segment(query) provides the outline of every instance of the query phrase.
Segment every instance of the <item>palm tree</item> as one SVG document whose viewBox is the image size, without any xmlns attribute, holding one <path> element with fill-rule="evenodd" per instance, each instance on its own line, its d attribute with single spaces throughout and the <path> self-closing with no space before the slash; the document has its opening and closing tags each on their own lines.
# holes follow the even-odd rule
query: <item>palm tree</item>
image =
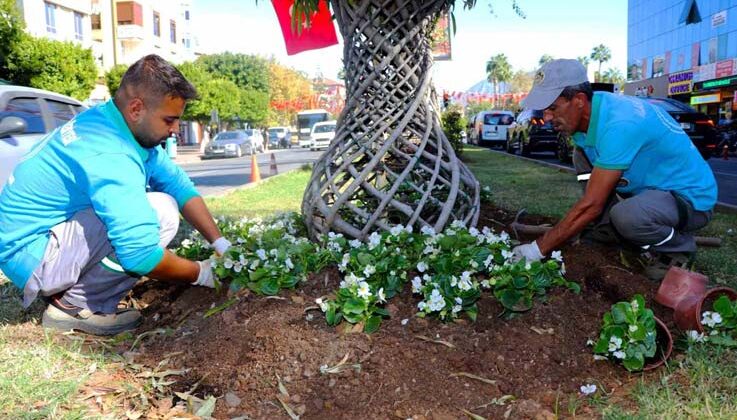
<svg viewBox="0 0 737 420">
<path fill-rule="evenodd" d="M 499 94 L 499 84 L 510 80 L 512 76 L 512 69 L 505 54 L 502 53 L 491 57 L 486 65 L 487 78 L 489 82 L 493 83 L 495 95 L 494 98 L 494 106 L 496 106 Z"/>
<path fill-rule="evenodd" d="M 599 81 L 601 77 L 601 67 L 602 63 L 607 62 L 611 59 L 611 53 L 610 49 L 603 44 L 594 47 L 590 56 L 591 59 L 598 62 L 598 70 L 596 76 L 595 81 Z"/>
<path fill-rule="evenodd" d="M 545 64 L 555 59 L 554 58 L 554 57 L 548 54 L 543 54 L 540 58 L 538 63 L 539 65 L 539 67 L 541 67 Z"/>
<path fill-rule="evenodd" d="M 580 56 L 576 58 L 587 70 L 588 72 L 588 66 L 590 63 L 590 57 L 588 56 Z"/>
</svg>

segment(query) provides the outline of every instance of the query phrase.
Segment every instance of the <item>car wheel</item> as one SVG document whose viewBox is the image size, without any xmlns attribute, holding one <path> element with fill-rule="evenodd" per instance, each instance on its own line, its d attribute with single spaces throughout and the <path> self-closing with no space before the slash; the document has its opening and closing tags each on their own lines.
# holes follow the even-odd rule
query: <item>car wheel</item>
<svg viewBox="0 0 737 420">
<path fill-rule="evenodd" d="M 531 154 L 529 148 L 530 150 L 529 144 L 525 144 L 524 140 L 520 140 L 519 145 L 520 155 L 525 157 L 529 157 Z"/>
<path fill-rule="evenodd" d="M 513 153 L 513 149 L 512 144 L 515 140 L 513 136 L 512 139 L 508 139 L 505 146 L 505 151 L 510 154 Z"/>
</svg>

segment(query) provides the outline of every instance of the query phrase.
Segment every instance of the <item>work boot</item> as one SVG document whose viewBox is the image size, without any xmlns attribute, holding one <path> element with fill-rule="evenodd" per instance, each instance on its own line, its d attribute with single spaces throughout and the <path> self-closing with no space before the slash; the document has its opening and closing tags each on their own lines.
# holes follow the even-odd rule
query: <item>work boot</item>
<svg viewBox="0 0 737 420">
<path fill-rule="evenodd" d="M 642 258 L 645 269 L 644 271 L 646 276 L 653 281 L 661 281 L 669 269 L 674 266 L 688 270 L 692 266 L 695 259 L 695 253 L 662 253 L 654 251 L 650 251 L 642 254 Z"/>
<path fill-rule="evenodd" d="M 51 303 L 44 312 L 41 324 L 45 327 L 64 331 L 77 330 L 90 334 L 104 336 L 116 334 L 134 329 L 141 323 L 142 319 L 140 312 L 134 309 L 119 309 L 115 314 L 102 314 L 92 313 L 91 310 L 79 308 L 69 304 L 62 299 L 53 299 Z"/>
<path fill-rule="evenodd" d="M 580 237 L 581 239 L 608 245 L 620 244 L 622 242 L 616 231 L 610 223 L 600 223 L 593 225 L 594 224 L 588 226 L 581 232 Z"/>
</svg>

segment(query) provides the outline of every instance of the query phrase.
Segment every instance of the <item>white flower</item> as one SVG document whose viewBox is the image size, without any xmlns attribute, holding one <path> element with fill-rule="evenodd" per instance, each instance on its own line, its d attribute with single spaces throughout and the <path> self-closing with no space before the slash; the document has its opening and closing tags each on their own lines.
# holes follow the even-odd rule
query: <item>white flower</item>
<svg viewBox="0 0 737 420">
<path fill-rule="evenodd" d="M 691 330 L 687 332 L 687 337 L 689 341 L 698 342 L 700 343 L 705 341 L 705 335 L 695 330 Z"/>
<path fill-rule="evenodd" d="M 481 285 L 483 288 L 487 288 L 487 289 L 491 287 L 490 281 L 487 279 L 485 279 L 481 281 Z"/>
<path fill-rule="evenodd" d="M 638 326 L 636 325 L 629 325 L 629 332 L 636 332 L 638 330 Z"/>
<path fill-rule="evenodd" d="M 563 259 L 561 251 L 557 250 L 551 253 L 551 258 L 554 260 L 562 263 L 563 261 Z"/>
<path fill-rule="evenodd" d="M 470 290 L 473 286 L 473 285 L 471 281 L 470 272 L 466 271 L 464 271 L 461 276 L 458 286 L 460 290 L 466 291 Z"/>
<path fill-rule="evenodd" d="M 531 268 L 531 263 L 526 261 L 525 266 L 525 270 L 530 270 Z"/>
<path fill-rule="evenodd" d="M 451 281 L 450 283 L 451 287 L 456 287 L 458 284 L 458 278 L 455 276 L 451 276 Z"/>
<path fill-rule="evenodd" d="M 362 242 L 360 240 L 356 239 L 349 241 L 349 245 L 353 248 L 357 248 L 361 246 L 362 244 Z"/>
<path fill-rule="evenodd" d="M 359 277 L 358 277 L 353 273 L 352 272 L 347 275 L 343 281 L 341 281 L 340 286 L 342 288 L 347 288 L 351 286 L 355 285 L 364 280 L 363 278 Z"/>
<path fill-rule="evenodd" d="M 267 255 L 265 250 L 263 249 L 258 249 L 256 252 L 257 257 L 262 260 L 266 260 L 267 259 Z"/>
<path fill-rule="evenodd" d="M 253 260 L 249 267 L 252 271 L 256 269 L 260 264 L 260 260 L 256 259 L 254 260 Z"/>
<path fill-rule="evenodd" d="M 185 248 L 189 248 L 193 243 L 192 241 L 188 239 L 184 239 L 181 243 L 181 246 Z"/>
<path fill-rule="evenodd" d="M 639 305 L 637 301 L 636 300 L 632 300 L 631 303 L 632 311 L 636 313 L 639 309 Z"/>
<path fill-rule="evenodd" d="M 289 270 L 290 270 L 294 269 L 294 265 L 290 258 L 288 256 L 285 261 L 285 264 Z"/>
<path fill-rule="evenodd" d="M 469 234 L 474 237 L 478 237 L 480 233 L 477 228 L 473 227 L 472 226 L 469 230 Z"/>
<path fill-rule="evenodd" d="M 358 296 L 364 299 L 368 299 L 371 295 L 370 288 L 367 282 L 363 281 L 359 283 L 357 293 Z"/>
<path fill-rule="evenodd" d="M 417 276 L 412 279 L 412 292 L 415 293 L 421 293 L 421 289 L 423 284 L 421 278 Z"/>
<path fill-rule="evenodd" d="M 438 289 L 433 289 L 432 294 L 431 292 L 429 307 L 431 311 L 440 311 L 447 305 L 444 298 Z"/>
<path fill-rule="evenodd" d="M 593 340 L 591 339 L 587 339 L 586 344 L 588 346 L 593 346 L 595 344 Z"/>
<path fill-rule="evenodd" d="M 435 236 L 436 234 L 435 229 L 430 226 L 426 225 L 421 228 L 421 233 L 428 236 Z"/>
<path fill-rule="evenodd" d="M 605 356 L 599 355 L 594 355 L 593 358 L 596 361 L 604 361 L 609 359 Z"/>
<path fill-rule="evenodd" d="M 269 254 L 275 257 L 278 255 L 278 250 L 274 248 L 269 251 Z"/>
<path fill-rule="evenodd" d="M 452 229 L 453 228 L 449 228 L 444 231 L 444 233 L 445 235 L 450 236 L 454 236 L 456 234 L 456 230 Z"/>
<path fill-rule="evenodd" d="M 401 321 L 401 325 L 406 325 L 409 321 L 409 319 L 402 319 Z"/>
<path fill-rule="evenodd" d="M 462 229 L 466 227 L 465 223 L 463 221 L 459 220 L 454 220 L 451 225 L 452 228 L 458 229 Z"/>
<path fill-rule="evenodd" d="M 560 273 L 561 275 L 565 275 L 566 273 L 566 268 L 565 263 L 561 263 Z"/>
<path fill-rule="evenodd" d="M 513 257 L 514 253 L 508 250 L 502 250 L 501 253 L 502 257 L 507 261 L 511 259 Z"/>
<path fill-rule="evenodd" d="M 424 254 L 430 254 L 435 252 L 436 250 L 432 245 L 428 245 L 424 248 L 423 253 Z"/>
<path fill-rule="evenodd" d="M 722 322 L 722 318 L 720 314 L 716 312 L 709 311 L 705 311 L 702 315 L 702 324 L 707 326 L 713 329 L 717 325 Z"/>
<path fill-rule="evenodd" d="M 404 226 L 400 224 L 393 226 L 390 230 L 390 234 L 394 236 L 399 236 L 404 230 Z"/>
<path fill-rule="evenodd" d="M 484 266 L 488 268 L 493 264 L 493 260 L 494 258 L 493 254 L 490 254 L 486 259 L 484 262 Z"/>
<path fill-rule="evenodd" d="M 233 265 L 233 269 L 236 273 L 240 273 L 242 269 L 243 265 L 238 261 L 236 261 Z"/>
<path fill-rule="evenodd" d="M 422 273 L 426 271 L 428 267 L 427 268 L 427 264 L 423 261 L 420 261 L 417 265 L 417 270 Z"/>
<path fill-rule="evenodd" d="M 461 311 L 462 309 L 461 305 L 454 305 L 452 308 L 452 313 L 455 314 Z"/>
<path fill-rule="evenodd" d="M 227 269 L 231 269 L 233 266 L 233 261 L 229 258 L 225 258 L 225 259 L 223 262 L 223 267 Z"/>
<path fill-rule="evenodd" d="M 376 268 L 372 265 L 368 265 L 364 268 L 363 272 L 365 277 L 367 278 L 369 277 L 376 272 Z"/>
<path fill-rule="evenodd" d="M 504 231 L 500 233 L 499 238 L 502 242 L 507 242 L 509 239 L 509 234 L 506 232 Z"/>
<path fill-rule="evenodd" d="M 379 245 L 381 241 L 381 237 L 377 232 L 373 232 L 369 237 L 369 242 L 368 246 L 369 250 L 373 250 L 375 247 Z"/>
<path fill-rule="evenodd" d="M 618 359 L 624 359 L 625 357 L 625 352 L 620 350 L 616 350 L 618 351 L 613 352 L 613 356 L 617 358 Z"/>
<path fill-rule="evenodd" d="M 318 298 L 314 300 L 320 307 L 320 309 L 324 312 L 326 312 L 328 310 L 328 306 L 327 302 L 323 301 L 323 299 L 322 298 Z"/>
<path fill-rule="evenodd" d="M 379 303 L 383 303 L 386 302 L 386 299 L 383 288 L 380 288 L 378 292 L 377 293 L 377 298 Z"/>
<path fill-rule="evenodd" d="M 245 239 L 241 237 L 237 237 L 236 241 L 238 244 L 242 244 L 246 242 L 246 239 Z"/>
<path fill-rule="evenodd" d="M 420 311 L 424 311 L 426 310 L 428 306 L 426 302 L 424 301 L 420 301 L 418 304 L 418 308 Z"/>
<path fill-rule="evenodd" d="M 462 298 L 458 297 L 457 296 L 454 300 L 454 301 L 456 304 L 461 305 L 462 303 Z"/>
<path fill-rule="evenodd" d="M 581 393 L 584 395 L 589 395 L 595 393 L 597 390 L 597 386 L 594 384 L 585 384 L 587 385 L 582 385 L 580 388 Z"/>
<path fill-rule="evenodd" d="M 608 349 L 611 353 L 621 348 L 622 343 L 622 339 L 619 337 L 615 336 L 611 336 L 610 339 Z"/>
</svg>

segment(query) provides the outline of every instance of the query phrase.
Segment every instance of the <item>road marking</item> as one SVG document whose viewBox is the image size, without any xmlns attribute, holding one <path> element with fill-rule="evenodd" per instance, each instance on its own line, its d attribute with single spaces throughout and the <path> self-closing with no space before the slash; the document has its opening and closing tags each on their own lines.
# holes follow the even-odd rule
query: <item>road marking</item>
<svg viewBox="0 0 737 420">
<path fill-rule="evenodd" d="M 713 171 L 713 173 L 725 176 L 733 177 L 737 177 L 737 174 L 725 173 L 726 172 L 717 171 Z"/>
</svg>

